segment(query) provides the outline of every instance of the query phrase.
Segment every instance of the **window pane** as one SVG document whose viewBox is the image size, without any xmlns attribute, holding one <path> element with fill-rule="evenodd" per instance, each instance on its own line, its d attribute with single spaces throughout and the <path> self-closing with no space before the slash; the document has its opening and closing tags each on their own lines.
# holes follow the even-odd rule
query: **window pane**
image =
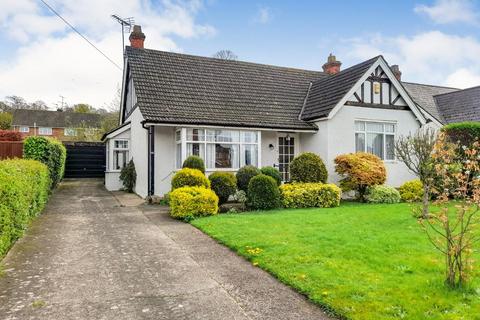
<svg viewBox="0 0 480 320">
<path fill-rule="evenodd" d="M 383 159 L 383 134 L 378 134 L 368 133 L 367 136 L 367 152 L 372 153 Z"/>
<path fill-rule="evenodd" d="M 358 152 L 365 152 L 365 134 L 363 133 L 356 133 L 355 136 L 355 151 Z"/>
<path fill-rule="evenodd" d="M 206 133 L 206 141 L 211 141 L 211 142 L 215 141 L 215 131 L 213 130 L 207 130 Z"/>
<path fill-rule="evenodd" d="M 372 132 L 382 132 L 384 131 L 383 127 L 383 123 L 369 122 L 367 122 L 367 131 Z"/>
<path fill-rule="evenodd" d="M 182 160 L 181 157 L 182 154 L 181 149 L 181 144 L 177 144 L 176 147 L 176 168 L 181 168 L 182 164 Z"/>
<path fill-rule="evenodd" d="M 241 166 L 248 165 L 258 166 L 258 149 L 257 145 L 243 145 L 243 149 L 241 157 L 242 157 L 242 161 Z"/>
<path fill-rule="evenodd" d="M 216 130 L 215 133 L 215 141 L 218 142 L 239 142 L 239 133 L 238 131 L 224 130 Z"/>
<path fill-rule="evenodd" d="M 241 141 L 247 143 L 256 143 L 257 141 L 257 132 L 241 132 Z"/>
<path fill-rule="evenodd" d="M 355 130 L 358 131 L 365 131 L 365 122 L 361 121 L 355 121 Z"/>
<path fill-rule="evenodd" d="M 207 144 L 206 147 L 206 157 L 205 162 L 206 168 L 211 168 L 209 169 L 215 168 L 215 144 Z"/>
<path fill-rule="evenodd" d="M 125 149 L 129 148 L 128 147 L 128 141 L 122 140 L 115 140 L 114 143 L 114 148 Z"/>
<path fill-rule="evenodd" d="M 187 143 L 187 156 L 189 156 L 193 155 L 201 157 L 203 159 L 205 158 L 204 154 L 204 146 L 206 146 L 202 143 Z"/>
<path fill-rule="evenodd" d="M 181 139 L 181 130 L 177 130 L 176 133 L 176 141 L 180 141 Z"/>
<path fill-rule="evenodd" d="M 385 136 L 386 142 L 386 156 L 385 154 L 386 160 L 394 160 L 395 158 L 394 138 L 394 136 L 392 135 L 387 135 Z"/>
<path fill-rule="evenodd" d="M 126 165 L 128 157 L 128 151 L 120 150 L 115 150 L 114 153 L 114 169 L 119 170 L 123 168 Z"/>
<path fill-rule="evenodd" d="M 187 129 L 187 141 L 204 141 L 205 138 L 204 135 L 205 134 L 203 129 Z"/>
<path fill-rule="evenodd" d="M 391 124 L 387 123 L 385 125 L 385 132 L 390 133 L 394 133 L 395 131 L 395 124 Z"/>
<path fill-rule="evenodd" d="M 219 144 L 215 144 L 215 168 L 239 168 L 239 145 Z"/>
</svg>

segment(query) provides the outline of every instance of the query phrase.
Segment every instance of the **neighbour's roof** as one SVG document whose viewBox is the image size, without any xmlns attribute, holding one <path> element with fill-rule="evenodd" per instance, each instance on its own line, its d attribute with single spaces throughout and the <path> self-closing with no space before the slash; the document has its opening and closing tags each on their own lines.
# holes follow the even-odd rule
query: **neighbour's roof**
<svg viewBox="0 0 480 320">
<path fill-rule="evenodd" d="M 311 130 L 316 126 L 298 119 L 309 87 L 309 83 L 328 76 L 322 72 L 305 70 L 244 62 L 202 57 L 145 49 L 126 48 L 128 62 L 132 73 L 138 105 L 144 118 L 149 121 L 156 121 L 164 123 L 177 123 L 285 129 Z"/>
<path fill-rule="evenodd" d="M 467 121 L 480 121 L 480 86 L 470 88 L 453 92 L 437 95 L 434 97 L 436 104 L 446 123 L 462 122 Z"/>
<path fill-rule="evenodd" d="M 373 58 L 344 70 L 338 73 L 313 82 L 307 97 L 305 107 L 302 113 L 302 120 L 310 120 L 328 116 L 330 112 L 337 104 L 358 81 L 372 65 L 374 63 L 378 60 L 379 56 Z"/>
<path fill-rule="evenodd" d="M 127 47 L 126 52 L 130 71 L 133 78 L 137 100 L 137 105 L 146 121 L 175 124 L 209 125 L 237 127 L 266 128 L 285 130 L 317 130 L 316 125 L 311 121 L 328 116 L 338 103 L 380 57 L 378 56 L 346 69 L 334 75 L 328 75 L 324 72 L 281 67 L 269 65 L 204 57 L 153 50 Z M 465 90 L 439 86 L 402 82 L 407 92 L 415 103 L 433 118 L 442 123 L 450 120 L 449 115 L 462 114 L 471 121 L 477 115 L 478 105 L 470 107 L 480 90 L 473 90 L 463 99 L 456 98 L 457 103 L 452 105 L 452 99 L 442 106 L 438 106 L 439 101 L 447 101 L 447 97 L 436 99 L 435 96 L 456 92 L 462 95 Z"/>
<path fill-rule="evenodd" d="M 13 118 L 12 125 L 19 126 L 29 126 L 31 127 L 36 126 L 57 128 L 78 127 L 84 126 L 87 127 L 101 127 L 101 115 L 97 114 L 81 113 L 56 111 L 42 110 L 36 110 L 16 109 L 11 111 Z"/>
<path fill-rule="evenodd" d="M 406 82 L 402 82 L 405 88 L 410 95 L 414 102 L 440 122 L 444 122 L 442 114 L 438 108 L 434 99 L 435 95 L 453 92 L 458 91 L 459 89 L 448 87 L 439 86 Z"/>
</svg>

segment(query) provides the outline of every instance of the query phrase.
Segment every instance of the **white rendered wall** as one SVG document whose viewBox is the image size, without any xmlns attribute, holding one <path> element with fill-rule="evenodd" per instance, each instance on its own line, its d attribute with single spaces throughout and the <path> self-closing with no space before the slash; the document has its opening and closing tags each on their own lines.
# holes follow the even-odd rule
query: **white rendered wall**
<svg viewBox="0 0 480 320">
<path fill-rule="evenodd" d="M 137 107 L 128 118 L 131 122 L 130 156 L 134 161 L 137 177 L 135 188 L 134 192 L 143 198 L 147 197 L 148 193 L 148 164 L 147 160 L 148 144 L 148 134 L 147 130 L 143 128 L 141 123 L 144 119 L 140 111 Z"/>
<path fill-rule="evenodd" d="M 107 145 L 107 159 L 105 175 L 105 186 L 107 190 L 112 191 L 116 191 L 122 189 L 123 185 L 120 179 L 120 170 L 112 170 L 113 166 L 113 152 L 112 152 L 114 145 L 114 140 L 125 140 L 129 141 L 129 145 L 131 143 L 130 128 L 129 130 L 124 131 L 117 135 L 110 138 L 105 142 Z M 129 158 L 131 158 L 131 153 L 129 153 Z"/>
<path fill-rule="evenodd" d="M 155 158 L 154 175 L 155 179 L 154 194 L 157 195 L 162 196 L 170 191 L 171 187 L 171 179 L 175 170 L 176 149 L 175 136 L 175 127 L 171 127 L 154 126 L 155 133 L 154 137 L 155 141 Z"/>
</svg>

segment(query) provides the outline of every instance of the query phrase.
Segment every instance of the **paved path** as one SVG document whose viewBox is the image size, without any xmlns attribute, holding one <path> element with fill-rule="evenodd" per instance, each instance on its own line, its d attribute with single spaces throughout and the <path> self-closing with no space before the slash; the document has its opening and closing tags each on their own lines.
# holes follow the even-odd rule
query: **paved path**
<svg viewBox="0 0 480 320">
<path fill-rule="evenodd" d="M 3 262 L 4 273 L 0 278 L 0 319 L 244 319 L 328 319 L 321 310 L 303 297 L 217 243 L 190 225 L 170 219 L 161 207 L 149 206 L 127 207 L 121 205 L 111 193 L 104 190 L 100 182 L 96 180 L 73 180 L 64 182 L 51 198 L 45 213 L 35 221 L 25 237 L 16 243 Z"/>
</svg>

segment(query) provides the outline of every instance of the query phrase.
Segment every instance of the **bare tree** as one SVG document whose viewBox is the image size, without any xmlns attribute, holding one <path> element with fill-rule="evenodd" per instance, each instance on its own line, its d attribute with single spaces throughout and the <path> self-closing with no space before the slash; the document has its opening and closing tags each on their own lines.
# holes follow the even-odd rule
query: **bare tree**
<svg viewBox="0 0 480 320">
<path fill-rule="evenodd" d="M 7 96 L 4 103 L 10 109 L 18 109 L 39 110 L 48 110 L 46 103 L 41 100 L 38 100 L 32 103 L 28 103 L 25 99 L 19 96 L 11 95 L 13 96 Z"/>
<path fill-rule="evenodd" d="M 434 148 L 436 140 L 436 132 L 432 129 L 428 128 L 418 130 L 415 134 L 411 134 L 407 136 L 399 137 L 395 144 L 396 155 L 398 159 L 405 163 L 406 167 L 420 179 L 423 185 L 422 215 L 423 219 L 428 217 L 429 209 L 429 201 L 431 193 L 431 187 L 433 179 L 435 175 L 435 169 L 432 164 L 432 152 Z"/>
<path fill-rule="evenodd" d="M 238 58 L 238 56 L 236 54 L 229 50 L 221 50 L 217 52 L 212 56 L 215 58 L 226 60 L 237 60 Z"/>
</svg>

